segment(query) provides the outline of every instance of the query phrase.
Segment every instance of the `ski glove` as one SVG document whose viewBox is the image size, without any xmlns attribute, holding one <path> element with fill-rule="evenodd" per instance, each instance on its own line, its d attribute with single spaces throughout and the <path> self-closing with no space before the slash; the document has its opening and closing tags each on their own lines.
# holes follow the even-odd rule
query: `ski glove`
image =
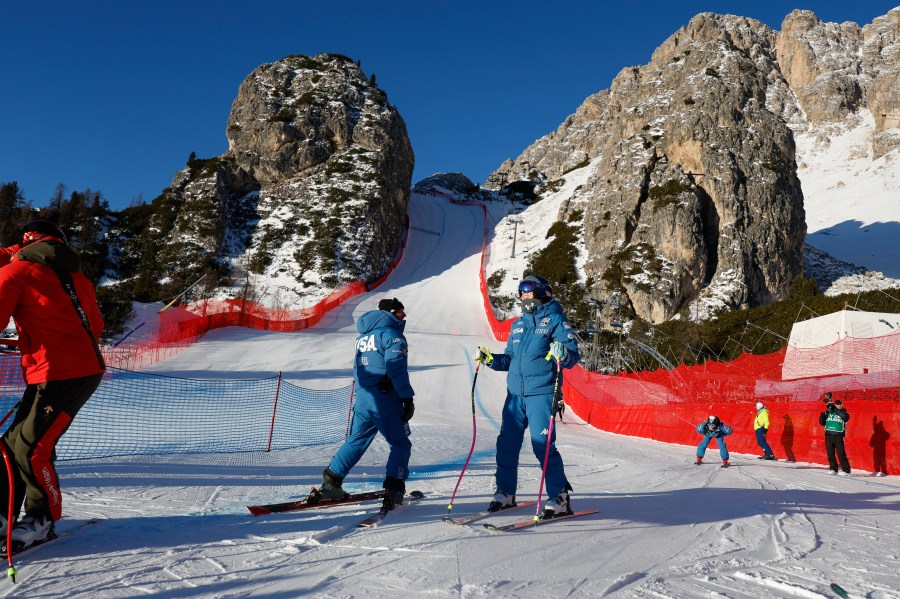
<svg viewBox="0 0 900 599">
<path fill-rule="evenodd" d="M 493 357 L 489 349 L 485 346 L 479 346 L 476 350 L 474 354 L 474 358 L 476 362 L 483 363 L 488 366 L 493 362 Z"/>
<path fill-rule="evenodd" d="M 401 400 L 403 405 L 403 411 L 402 420 L 407 423 L 413 416 L 415 409 L 414 402 L 414 398 L 405 398 Z"/>
<path fill-rule="evenodd" d="M 551 342 L 548 360 L 550 356 L 560 361 L 564 360 L 567 355 L 567 349 L 562 343 L 558 341 Z"/>
</svg>

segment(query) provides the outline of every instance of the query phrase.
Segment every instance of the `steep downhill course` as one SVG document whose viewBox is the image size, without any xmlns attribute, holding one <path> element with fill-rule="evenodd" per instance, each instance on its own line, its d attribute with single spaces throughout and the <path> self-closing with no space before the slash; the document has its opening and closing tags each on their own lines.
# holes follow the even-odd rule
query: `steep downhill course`
<svg viewBox="0 0 900 599">
<path fill-rule="evenodd" d="M 359 506 L 252 517 L 244 506 L 298 498 L 316 483 L 335 446 L 311 447 L 282 452 L 78 461 L 60 464 L 66 519 L 102 521 L 21 560 L 17 585 L 5 587 L 6 597 L 367 597 L 518 597 L 827 597 L 834 581 L 852 596 L 895 597 L 900 581 L 894 562 L 898 545 L 900 484 L 888 479 L 829 477 L 821 466 L 759 461 L 754 456 L 732 455 L 733 468 L 718 469 L 715 449 L 707 453 L 708 466 L 693 466 L 695 448 L 610 435 L 585 426 L 569 413 L 559 427 L 559 444 L 574 491 L 575 510 L 598 509 L 598 514 L 535 529 L 493 536 L 479 525 L 457 526 L 440 522 L 473 436 L 469 393 L 474 371 L 471 350 L 481 342 L 499 350 L 503 345 L 490 337 L 477 287 L 483 229 L 482 210 L 417 195 L 412 199 L 410 239 L 400 266 L 382 287 L 337 309 L 313 329 L 293 334 L 231 329 L 218 330 L 155 370 L 195 378 L 249 376 L 280 371 L 293 381 L 319 389 L 347 385 L 355 336 L 354 319 L 384 296 L 396 296 L 405 304 L 417 409 L 412 425 L 414 445 L 409 488 L 426 492 L 426 497 L 370 529 L 352 528 L 371 507 Z M 473 461 L 457 496 L 454 516 L 483 510 L 493 492 L 493 447 L 505 385 L 503 374 L 482 369 L 477 380 L 478 434 Z M 378 439 L 345 482 L 351 492 L 379 488 L 387 447 Z M 527 445 L 520 460 L 520 500 L 534 500 L 541 472 Z M 489 519 L 500 525 L 521 518 L 525 509 Z M 746 421 L 734 435 L 753 434 Z"/>
</svg>

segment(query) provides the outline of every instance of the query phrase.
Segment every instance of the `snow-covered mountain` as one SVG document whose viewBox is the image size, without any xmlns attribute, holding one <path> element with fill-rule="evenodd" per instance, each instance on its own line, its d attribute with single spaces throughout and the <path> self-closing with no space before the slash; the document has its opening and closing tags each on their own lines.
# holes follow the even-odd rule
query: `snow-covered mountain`
<svg viewBox="0 0 900 599">
<path fill-rule="evenodd" d="M 900 273 L 900 253 L 884 241 L 900 231 L 900 115 L 896 115 L 896 84 L 900 71 L 900 8 L 868 25 L 822 23 L 810 11 L 793 11 L 779 33 L 752 19 L 703 13 L 662 43 L 646 66 L 623 69 L 609 89 L 590 96 L 558 129 L 533 143 L 517 159 L 505 161 L 486 184 L 494 190 L 529 183 L 541 200 L 518 216 L 525 234 L 533 233 L 537 249 L 552 222 L 582 218 L 581 263 L 594 295 L 619 294 L 645 320 L 662 321 L 689 306 L 693 315 L 702 316 L 783 297 L 787 286 L 800 271 L 815 278 L 829 294 L 896 286 Z M 522 268 L 503 251 L 492 251 L 490 272 L 505 270 L 509 279 Z M 507 218 L 497 231 L 513 229 Z M 497 234 L 499 244 L 509 235 Z"/>
</svg>

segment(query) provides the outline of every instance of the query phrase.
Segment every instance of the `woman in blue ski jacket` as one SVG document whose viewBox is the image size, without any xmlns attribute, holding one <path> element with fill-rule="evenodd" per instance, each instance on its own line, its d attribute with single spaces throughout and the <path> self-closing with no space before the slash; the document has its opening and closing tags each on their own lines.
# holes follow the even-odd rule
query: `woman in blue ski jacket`
<svg viewBox="0 0 900 599">
<path fill-rule="evenodd" d="M 513 322 L 505 353 L 493 355 L 487 347 L 481 346 L 476 350 L 475 359 L 496 371 L 507 371 L 507 395 L 503 408 L 501 429 L 496 442 L 496 493 L 488 509 L 494 512 L 515 505 L 519 456 L 527 426 L 529 430 L 533 452 L 543 467 L 553 409 L 557 408 L 558 400 L 554 403 L 554 391 L 561 395 L 562 383 L 562 369 L 573 367 L 580 360 L 576 338 L 560 305 L 552 296 L 552 288 L 545 278 L 532 275 L 522 280 L 518 289 L 523 308 L 523 315 Z M 555 429 L 551 437 L 546 472 L 546 488 L 549 500 L 545 506 L 544 518 L 571 512 L 568 492 L 573 490 L 565 475 L 563 460 L 555 446 Z"/>
<path fill-rule="evenodd" d="M 720 421 L 718 417 L 714 416 L 710 416 L 707 420 L 696 426 L 696 432 L 704 437 L 698 445 L 696 455 L 696 465 L 702 464 L 702 459 L 709 444 L 714 439 L 716 439 L 719 452 L 723 462 L 722 467 L 728 467 L 728 463 L 729 455 L 724 437 L 733 433 L 732 428 Z"/>
<path fill-rule="evenodd" d="M 341 487 L 344 478 L 367 450 L 377 433 L 381 433 L 390 446 L 383 486 L 386 491 L 383 508 L 388 510 L 402 503 L 405 492 L 405 481 L 409 475 L 408 465 L 411 453 L 408 422 L 414 414 L 414 393 L 409 380 L 407 359 L 408 353 L 407 341 L 403 334 L 406 315 L 403 304 L 395 298 L 380 300 L 379 309 L 364 313 L 357 322 L 358 333 L 354 361 L 355 399 L 351 429 L 347 438 L 323 473 L 323 483 L 319 491 L 321 498 L 332 500 L 342 499 L 347 495 Z"/>
</svg>

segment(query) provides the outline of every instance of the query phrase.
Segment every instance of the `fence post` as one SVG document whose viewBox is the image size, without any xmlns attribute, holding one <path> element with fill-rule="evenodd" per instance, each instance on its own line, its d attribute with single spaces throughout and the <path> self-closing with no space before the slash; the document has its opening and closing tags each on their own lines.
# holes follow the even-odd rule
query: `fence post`
<svg viewBox="0 0 900 599">
<path fill-rule="evenodd" d="M 272 442 L 276 413 L 280 390 L 280 386 L 282 377 L 282 372 L 278 371 L 277 382 L 272 414 L 270 429 L 270 434 L 267 448 L 266 452 L 270 451 Z"/>
</svg>

